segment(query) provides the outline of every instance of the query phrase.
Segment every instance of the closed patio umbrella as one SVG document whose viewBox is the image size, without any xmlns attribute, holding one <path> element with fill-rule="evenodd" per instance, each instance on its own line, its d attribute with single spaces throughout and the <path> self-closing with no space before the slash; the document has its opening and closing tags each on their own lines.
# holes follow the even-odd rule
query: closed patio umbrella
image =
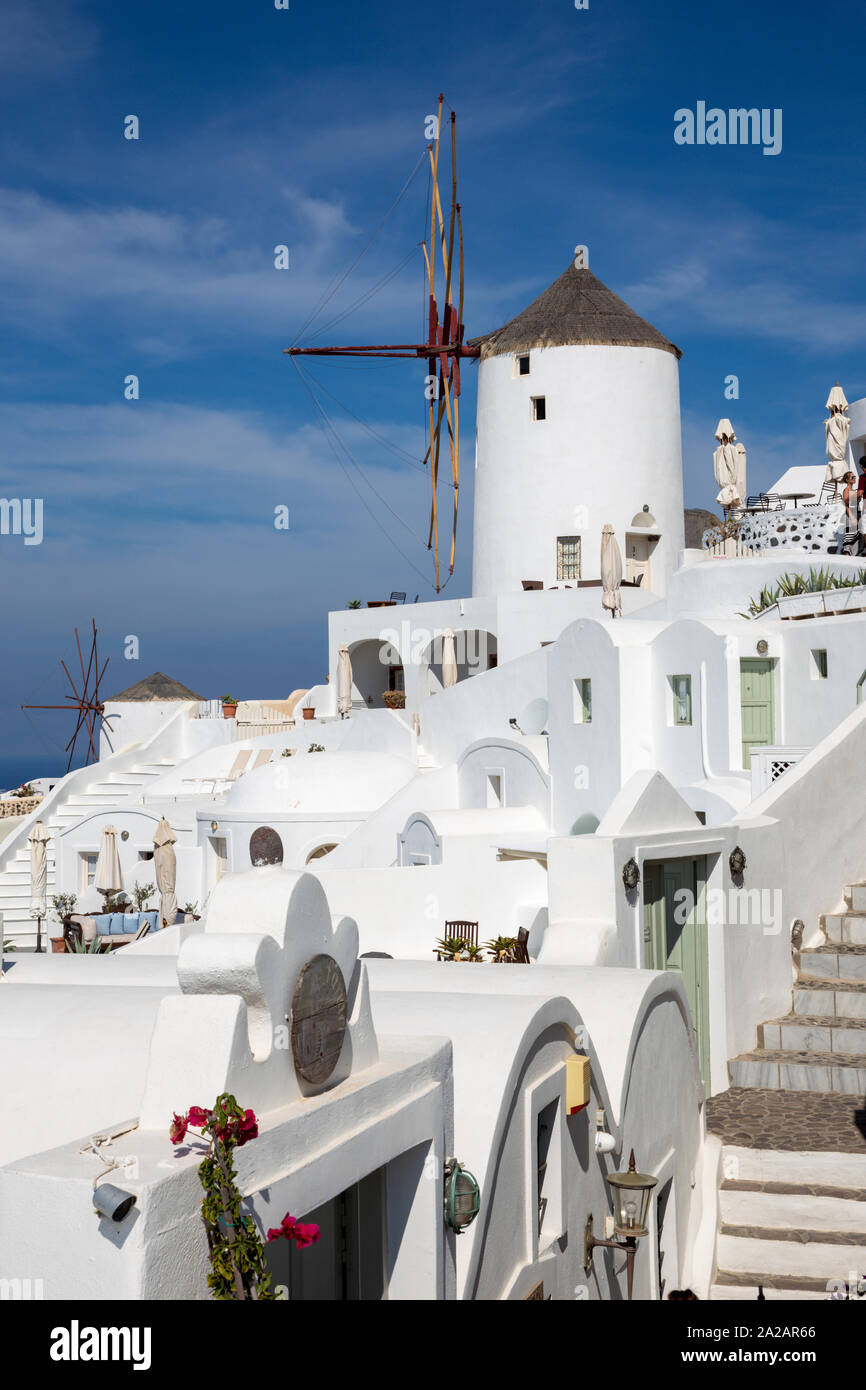
<svg viewBox="0 0 866 1390">
<path fill-rule="evenodd" d="M 838 490 L 838 484 L 848 470 L 848 445 L 851 423 L 847 413 L 848 403 L 843 390 L 837 381 L 829 394 L 826 406 L 830 413 L 825 422 L 825 432 L 827 463 L 826 481 L 834 483 L 834 499 Z"/>
<path fill-rule="evenodd" d="M 31 892 L 30 917 L 37 919 L 37 940 L 36 949 L 37 953 L 42 952 L 41 937 L 41 923 L 47 915 L 47 846 L 52 836 L 40 819 L 33 827 L 29 836 Z"/>
<path fill-rule="evenodd" d="M 338 656 L 337 683 L 337 708 L 341 718 L 348 714 L 351 708 L 353 680 L 352 664 L 347 646 L 343 645 L 339 647 Z"/>
<path fill-rule="evenodd" d="M 442 653 L 442 685 L 446 688 L 456 685 L 458 678 L 455 644 L 455 633 L 449 628 L 443 632 Z"/>
<path fill-rule="evenodd" d="M 726 418 L 719 421 L 715 437 L 720 443 L 713 456 L 715 478 L 720 488 L 716 502 L 726 508 L 743 505 L 743 496 L 740 492 L 740 473 L 745 471 L 745 461 L 740 459 L 734 430 L 730 421 Z"/>
<path fill-rule="evenodd" d="M 603 607 L 611 611 L 613 617 L 621 613 L 621 602 L 620 587 L 622 580 L 622 558 L 612 524 L 604 524 L 602 535 L 600 566 L 603 591 L 602 599 Z"/>
<path fill-rule="evenodd" d="M 94 879 L 94 887 L 107 897 L 123 891 L 123 882 L 117 846 L 117 832 L 113 826 L 106 826 L 103 831 Z"/>
<path fill-rule="evenodd" d="M 160 921 L 164 927 L 174 925 L 177 912 L 176 883 L 176 856 L 174 846 L 176 842 L 176 836 L 168 820 L 164 816 L 160 821 L 153 838 L 154 850 L 154 869 L 156 884 L 160 893 Z"/>
</svg>

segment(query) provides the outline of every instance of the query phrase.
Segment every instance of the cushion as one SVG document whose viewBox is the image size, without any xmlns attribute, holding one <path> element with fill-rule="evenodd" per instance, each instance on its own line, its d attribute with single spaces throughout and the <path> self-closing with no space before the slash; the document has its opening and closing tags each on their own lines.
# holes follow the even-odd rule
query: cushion
<svg viewBox="0 0 866 1390">
<path fill-rule="evenodd" d="M 134 918 L 131 920 L 130 916 L 122 912 L 111 914 L 109 929 L 109 935 L 127 935 L 131 930 L 135 931 L 137 926 L 134 922 Z"/>
<path fill-rule="evenodd" d="M 140 914 L 140 922 L 146 918 L 149 921 L 151 930 L 156 929 L 159 923 L 159 910 L 153 909 Z"/>
<path fill-rule="evenodd" d="M 99 935 L 109 935 L 110 927 L 112 920 L 112 914 L 100 914 L 93 917 L 96 927 L 96 933 Z"/>
</svg>

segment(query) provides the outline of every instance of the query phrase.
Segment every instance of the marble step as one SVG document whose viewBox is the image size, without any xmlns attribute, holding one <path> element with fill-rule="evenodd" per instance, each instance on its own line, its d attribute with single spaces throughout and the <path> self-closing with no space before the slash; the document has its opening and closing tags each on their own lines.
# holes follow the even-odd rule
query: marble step
<svg viewBox="0 0 866 1390">
<path fill-rule="evenodd" d="M 803 950 L 800 957 L 799 972 L 800 979 L 838 979 L 860 983 L 866 982 L 866 946 L 859 946 L 843 944 L 829 944 L 810 950 Z"/>
<path fill-rule="evenodd" d="M 826 1284 L 821 1284 L 820 1289 L 789 1287 L 778 1289 L 763 1285 L 761 1290 L 765 1301 L 815 1301 L 827 1299 Z M 728 1284 L 718 1282 L 713 1284 L 710 1291 L 710 1301 L 757 1301 L 759 1290 L 757 1284 L 744 1283 Z"/>
<path fill-rule="evenodd" d="M 727 1064 L 732 1086 L 755 1087 L 759 1088 L 863 1095 L 866 1091 L 866 1053 L 845 1055 L 829 1052 L 809 1052 L 766 1049 L 758 1049 L 731 1059 Z"/>
<path fill-rule="evenodd" d="M 846 1281 L 850 1272 L 866 1271 L 866 1244 L 862 1237 L 859 1244 L 826 1243 L 757 1237 L 748 1237 L 720 1234 L 717 1244 L 718 1282 L 720 1273 L 748 1275 L 751 1283 L 767 1282 L 774 1276 L 792 1276 L 798 1281 L 808 1281 L 805 1287 L 814 1287 L 822 1281 Z"/>
<path fill-rule="evenodd" d="M 806 983 L 800 982 L 795 985 L 793 993 L 793 1013 L 799 1016 L 822 1017 L 831 1016 L 848 1019 L 866 1017 L 866 983 L 843 982 L 814 979 Z"/>
<path fill-rule="evenodd" d="M 840 914 L 826 914 L 820 920 L 827 940 L 831 943 L 866 946 L 866 912 L 851 912 Z"/>
<path fill-rule="evenodd" d="M 733 1229 L 766 1232 L 786 1233 L 784 1238 L 835 1243 L 850 1243 L 852 1239 L 866 1240 L 866 1204 L 856 1199 L 814 1194 L 808 1191 L 770 1192 L 763 1190 L 747 1190 L 723 1183 L 720 1195 L 721 1230 L 725 1235 L 734 1233 Z"/>
<path fill-rule="evenodd" d="M 758 1049 L 806 1052 L 828 1052 L 846 1054 L 866 1054 L 866 1018 L 838 1018 L 832 1015 L 789 1015 L 783 1018 L 766 1022 L 758 1027 Z"/>
<path fill-rule="evenodd" d="M 866 1189 L 866 1154 L 826 1151 L 805 1151 L 753 1148 L 725 1143 L 722 1150 L 723 1170 L 726 1180 L 765 1184 L 776 1183 L 801 1187 L 810 1186 L 849 1189 L 861 1191 Z"/>
</svg>

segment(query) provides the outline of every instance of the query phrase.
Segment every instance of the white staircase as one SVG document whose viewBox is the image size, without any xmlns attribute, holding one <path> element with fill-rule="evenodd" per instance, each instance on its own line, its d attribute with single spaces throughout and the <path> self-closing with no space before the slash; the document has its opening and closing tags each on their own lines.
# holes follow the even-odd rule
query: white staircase
<svg viewBox="0 0 866 1390">
<path fill-rule="evenodd" d="M 49 830 L 62 833 L 93 813 L 119 806 L 139 802 L 150 784 L 177 765 L 174 760 L 166 758 L 157 761 L 144 761 L 117 772 L 108 771 L 106 763 L 92 766 L 92 780 L 84 783 L 78 777 L 66 794 L 60 784 L 57 799 L 46 817 L 40 817 L 37 810 L 34 819 L 41 818 Z M 30 916 L 30 852 L 27 842 L 28 826 L 21 828 L 24 832 L 0 872 L 0 909 L 3 939 L 25 949 L 35 945 L 36 923 Z M 58 886 L 56 872 L 56 836 L 52 836 L 47 852 L 49 919 L 43 923 L 43 945 L 51 931 L 56 934 L 57 923 L 50 909 L 51 896 L 61 891 L 78 891 L 77 883 Z"/>
</svg>

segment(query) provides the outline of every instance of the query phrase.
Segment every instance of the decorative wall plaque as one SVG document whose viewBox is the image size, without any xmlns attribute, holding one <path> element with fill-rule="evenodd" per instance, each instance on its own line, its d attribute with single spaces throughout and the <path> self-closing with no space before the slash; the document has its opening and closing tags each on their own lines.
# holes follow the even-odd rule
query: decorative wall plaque
<svg viewBox="0 0 866 1390">
<path fill-rule="evenodd" d="M 252 866 L 256 867 L 279 864 L 283 863 L 283 846 L 280 838 L 276 831 L 269 827 L 260 827 L 251 835 L 249 851 Z"/>
<path fill-rule="evenodd" d="M 347 1009 L 347 995 L 342 973 L 336 961 L 326 954 L 318 954 L 306 962 L 300 973 L 293 992 L 291 1012 L 291 1046 L 297 1074 L 312 1085 L 322 1084 L 334 1071 L 342 1049 L 346 1029 Z"/>
</svg>

